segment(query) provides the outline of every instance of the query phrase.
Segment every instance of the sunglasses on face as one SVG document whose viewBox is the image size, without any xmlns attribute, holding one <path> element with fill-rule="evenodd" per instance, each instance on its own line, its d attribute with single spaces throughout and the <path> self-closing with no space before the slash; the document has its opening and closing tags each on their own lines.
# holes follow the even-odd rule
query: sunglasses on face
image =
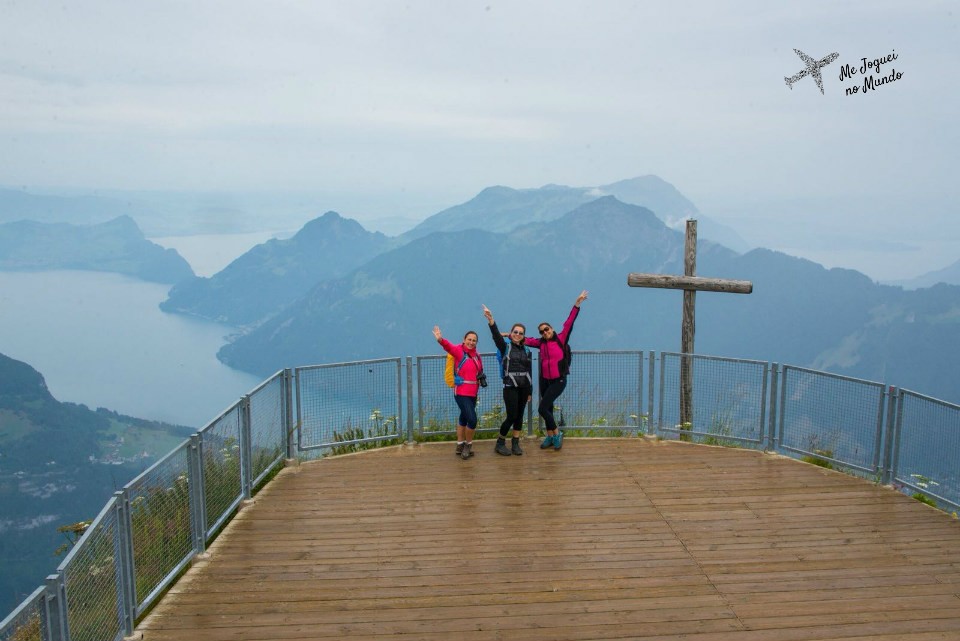
<svg viewBox="0 0 960 641">
<path fill-rule="evenodd" d="M 539 329 L 539 333 L 542 335 L 545 334 L 553 328 L 548 327 L 544 327 Z"/>
<path fill-rule="evenodd" d="M 524 334 L 524 332 L 520 330 L 512 330 L 512 332 L 511 333 L 519 336 L 523 336 Z"/>
</svg>

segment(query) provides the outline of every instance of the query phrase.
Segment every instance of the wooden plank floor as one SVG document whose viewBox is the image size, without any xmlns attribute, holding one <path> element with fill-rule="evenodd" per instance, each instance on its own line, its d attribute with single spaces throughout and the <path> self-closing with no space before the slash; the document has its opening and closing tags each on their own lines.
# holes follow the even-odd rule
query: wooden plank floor
<svg viewBox="0 0 960 641">
<path fill-rule="evenodd" d="M 960 640 L 960 522 L 888 488 L 792 460 L 756 452 L 641 439 L 567 439 L 562 452 L 542 451 L 528 439 L 524 457 L 498 457 L 489 441 L 477 443 L 478 454 L 467 462 L 454 457 L 452 443 L 405 446 L 318 461 L 286 469 L 245 508 L 211 547 L 209 558 L 192 568 L 138 627 L 137 634 L 150 641 L 184 640 L 387 639 L 440 641 L 637 639 L 671 641 Z"/>
</svg>

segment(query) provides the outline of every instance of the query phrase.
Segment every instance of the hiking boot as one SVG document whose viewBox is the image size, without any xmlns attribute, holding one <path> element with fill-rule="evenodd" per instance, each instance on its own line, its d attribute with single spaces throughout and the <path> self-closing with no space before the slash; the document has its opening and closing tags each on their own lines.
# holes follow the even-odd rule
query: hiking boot
<svg viewBox="0 0 960 641">
<path fill-rule="evenodd" d="M 540 449 L 548 449 L 554 445 L 554 437 L 551 435 L 547 435 L 543 440 L 540 445 Z"/>
<path fill-rule="evenodd" d="M 519 444 L 519 438 L 513 438 L 511 442 L 511 455 L 517 455 L 519 456 L 524 454 Z"/>
<path fill-rule="evenodd" d="M 462 460 L 466 460 L 473 456 L 472 447 L 472 443 L 465 443 L 461 455 Z"/>
<path fill-rule="evenodd" d="M 459 456 L 463 453 L 464 445 L 466 444 L 458 442 L 456 446 L 455 453 L 455 455 Z"/>
<path fill-rule="evenodd" d="M 511 456 L 511 451 L 507 449 L 504 438 L 498 438 L 496 444 L 495 449 L 495 453 L 506 456 Z"/>
<path fill-rule="evenodd" d="M 562 431 L 558 431 L 554 438 L 554 450 L 560 450 L 562 447 L 563 435 Z"/>
</svg>

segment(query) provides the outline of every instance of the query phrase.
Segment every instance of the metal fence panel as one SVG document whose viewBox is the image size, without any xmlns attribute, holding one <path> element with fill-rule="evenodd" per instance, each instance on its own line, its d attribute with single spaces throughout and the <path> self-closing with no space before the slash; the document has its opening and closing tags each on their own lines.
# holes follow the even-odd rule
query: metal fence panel
<svg viewBox="0 0 960 641">
<path fill-rule="evenodd" d="M 185 442 L 124 487 L 128 499 L 133 555 L 133 572 L 137 611 L 138 616 L 176 576 L 193 556 L 191 530 L 188 477 L 188 456 L 189 440 Z"/>
<path fill-rule="evenodd" d="M 0 622 L 0 641 L 45 641 L 47 637 L 45 633 L 46 628 L 45 609 L 45 587 L 41 586 L 22 602 L 16 609 Z"/>
<path fill-rule="evenodd" d="M 425 436 L 441 434 L 454 434 L 458 422 L 459 410 L 454 399 L 454 390 L 446 385 L 444 378 L 446 355 L 417 356 L 419 433 Z M 488 381 L 488 387 L 479 389 L 477 406 L 478 430 L 483 431 L 498 430 L 506 416 L 504 407 L 498 362 L 494 353 L 481 353 L 481 359 Z"/>
<path fill-rule="evenodd" d="M 884 384 L 784 365 L 780 379 L 780 401 L 779 445 L 782 449 L 821 460 L 839 464 L 871 474 L 877 473 L 879 466 L 884 396 Z"/>
<path fill-rule="evenodd" d="M 693 400 L 692 425 L 680 426 L 680 371 L 683 354 L 663 352 L 661 356 L 660 375 L 660 391 L 657 426 L 659 432 L 679 436 L 695 436 L 698 442 L 719 445 L 747 445 L 761 448 L 764 444 L 769 362 L 698 355 L 688 355 L 692 360 Z"/>
<path fill-rule="evenodd" d="M 554 405 L 554 414 L 560 427 L 567 431 L 576 430 L 585 434 L 616 432 L 647 432 L 647 424 L 642 413 L 643 381 L 643 351 L 573 351 L 571 355 L 571 365 L 565 389 Z"/>
<path fill-rule="evenodd" d="M 202 472 L 204 499 L 206 510 L 206 535 L 208 539 L 222 524 L 243 498 L 240 455 L 240 435 L 242 404 L 238 402 L 199 432 L 202 443 Z"/>
<path fill-rule="evenodd" d="M 402 437 L 400 358 L 374 360 L 304 367 L 295 370 L 297 394 L 298 444 L 300 451 L 326 447 L 347 446 Z"/>
<path fill-rule="evenodd" d="M 282 370 L 249 393 L 251 426 L 250 427 L 253 485 L 255 486 L 284 458 L 286 400 L 284 393 L 284 380 Z"/>
<path fill-rule="evenodd" d="M 70 641 L 108 641 L 122 638 L 124 633 L 122 593 L 120 574 L 122 570 L 119 562 L 121 541 L 115 506 L 117 498 L 112 498 L 58 568 L 64 579 L 65 589 L 67 626 Z"/>
<path fill-rule="evenodd" d="M 956 508 L 960 507 L 960 406 L 952 404 L 905 390 L 900 391 L 900 410 L 897 423 L 898 445 L 894 481 L 924 495 L 935 498 Z"/>
</svg>

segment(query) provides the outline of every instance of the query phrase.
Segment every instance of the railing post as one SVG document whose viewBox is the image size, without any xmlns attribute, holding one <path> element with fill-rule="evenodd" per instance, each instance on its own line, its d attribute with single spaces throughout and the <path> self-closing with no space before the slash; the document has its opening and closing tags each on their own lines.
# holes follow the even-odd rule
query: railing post
<svg viewBox="0 0 960 641">
<path fill-rule="evenodd" d="M 66 623 L 65 592 L 62 573 L 47 575 L 45 582 L 46 591 L 44 601 L 45 614 L 49 641 L 69 641 L 69 635 Z"/>
<path fill-rule="evenodd" d="M 532 407 L 534 404 L 539 408 L 539 401 L 542 391 L 540 388 L 540 381 L 541 379 L 540 372 L 539 351 L 534 355 L 534 361 L 531 365 L 534 373 L 532 390 L 533 390 L 531 402 L 531 417 L 532 415 Z M 533 420 L 536 420 L 537 424 L 534 433 L 541 433 L 543 428 L 542 419 L 538 410 L 535 419 L 531 418 L 530 424 L 533 428 Z"/>
<path fill-rule="evenodd" d="M 206 526 L 206 519 L 203 465 L 202 439 L 199 434 L 192 434 L 188 454 L 190 506 L 193 547 L 196 554 L 202 554 L 205 550 Z"/>
<path fill-rule="evenodd" d="M 887 485 L 892 484 L 896 478 L 899 465 L 899 450 L 903 411 L 904 397 L 903 390 L 890 385 L 889 391 L 887 425 L 887 433 L 885 441 L 885 455 L 883 484 Z"/>
<path fill-rule="evenodd" d="M 643 351 L 641 350 L 638 356 L 638 377 L 637 400 L 638 407 L 637 426 L 637 432 L 640 433 L 644 415 L 643 408 L 643 384 L 644 364 Z M 645 435 L 646 430 L 642 430 Z"/>
<path fill-rule="evenodd" d="M 654 386 L 656 367 L 656 354 L 654 350 L 650 350 L 648 360 L 648 368 L 649 372 L 648 377 L 648 393 L 647 416 L 647 434 L 654 433 L 654 424 L 653 420 L 655 411 L 654 404 Z"/>
<path fill-rule="evenodd" d="M 406 402 L 407 410 L 406 414 L 407 430 L 407 443 L 410 444 L 414 443 L 414 416 L 413 405 L 414 401 L 413 382 L 413 356 L 406 356 L 406 383 L 407 393 Z"/>
<path fill-rule="evenodd" d="M 770 374 L 770 390 L 769 399 L 770 409 L 768 425 L 768 430 L 766 446 L 767 451 L 776 451 L 777 447 L 776 430 L 779 406 L 778 401 L 779 366 L 777 362 L 771 363 Z"/>
<path fill-rule="evenodd" d="M 878 403 L 876 428 L 874 444 L 874 454 L 872 462 L 873 472 L 878 482 L 882 480 L 883 472 L 883 455 L 882 451 L 885 428 L 885 423 L 889 423 L 889 419 L 885 420 L 885 406 L 889 404 L 885 402 L 888 391 L 888 387 L 882 387 Z"/>
<path fill-rule="evenodd" d="M 424 419 L 423 399 L 422 378 L 421 357 L 417 356 L 417 390 L 416 394 L 417 402 L 417 419 L 421 436 L 425 430 Z"/>
<path fill-rule="evenodd" d="M 665 389 L 665 367 L 664 354 L 661 350 L 660 357 L 659 397 L 658 410 L 657 429 L 658 435 L 662 430 Z"/>
<path fill-rule="evenodd" d="M 779 388 L 777 419 L 777 430 L 774 439 L 773 450 L 778 451 L 782 446 L 784 438 L 787 379 L 788 366 L 785 365 L 780 368 L 781 374 L 781 378 Z"/>
<path fill-rule="evenodd" d="M 252 483 L 253 475 L 252 452 L 251 404 L 249 395 L 244 395 L 241 400 L 239 410 L 240 460 L 241 488 L 244 500 L 249 500 L 252 496 Z"/>
<path fill-rule="evenodd" d="M 297 451 L 300 452 L 302 447 L 302 429 L 301 420 L 302 415 L 300 381 L 300 368 L 296 368 L 294 371 L 294 381 L 295 417 L 295 427 L 297 434 Z"/>
<path fill-rule="evenodd" d="M 292 371 L 289 367 L 283 370 L 282 382 L 283 398 L 283 417 L 282 424 L 284 432 L 284 450 L 286 459 L 293 459 L 295 456 L 295 451 L 293 435 L 294 428 L 293 415 L 293 382 Z"/>
<path fill-rule="evenodd" d="M 117 587 L 120 597 L 124 632 L 126 636 L 132 635 L 136 616 L 137 599 L 136 592 L 132 534 L 132 525 L 128 490 L 124 490 L 115 492 L 115 514 L 118 530 L 117 534 L 118 542 L 118 582 Z"/>
</svg>

